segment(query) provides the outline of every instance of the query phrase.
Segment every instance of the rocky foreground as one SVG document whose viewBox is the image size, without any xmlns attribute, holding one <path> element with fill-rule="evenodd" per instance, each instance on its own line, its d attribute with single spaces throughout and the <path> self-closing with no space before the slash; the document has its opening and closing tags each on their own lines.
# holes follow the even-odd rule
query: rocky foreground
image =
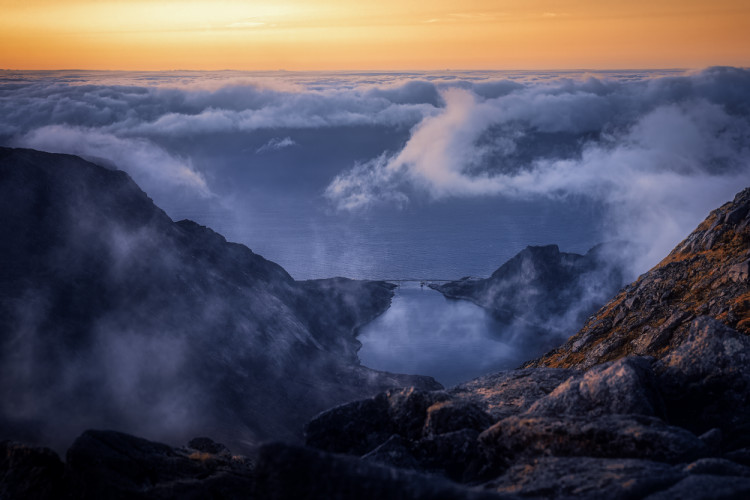
<svg viewBox="0 0 750 500">
<path fill-rule="evenodd" d="M 177 448 L 110 431 L 87 431 L 74 442 L 63 463 L 52 451 L 7 441 L 1 444 L 2 498 L 189 498 L 354 499 L 513 499 L 517 498 L 704 499 L 750 498 L 750 351 L 747 260 L 750 254 L 750 192 L 749 188 L 715 212 L 662 263 L 628 287 L 589 320 L 583 330 L 563 346 L 520 369 L 492 374 L 446 390 L 393 389 L 322 412 L 306 424 L 306 446 L 266 443 L 242 458 L 207 438 L 192 439 L 185 447 Z"/>
</svg>

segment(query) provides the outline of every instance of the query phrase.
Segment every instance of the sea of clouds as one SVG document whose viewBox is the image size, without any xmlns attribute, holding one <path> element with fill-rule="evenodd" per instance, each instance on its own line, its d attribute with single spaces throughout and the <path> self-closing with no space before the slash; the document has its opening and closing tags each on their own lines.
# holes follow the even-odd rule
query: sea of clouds
<svg viewBox="0 0 750 500">
<path fill-rule="evenodd" d="M 632 258 L 634 274 L 647 270 L 687 234 L 711 211 L 750 183 L 750 69 L 718 67 L 697 71 L 351 73 L 307 73 L 177 72 L 161 73 L 0 71 L 0 144 L 76 154 L 126 170 L 157 203 L 168 206 L 210 199 L 231 209 L 238 195 L 226 178 L 236 171 L 216 167 L 237 162 L 255 166 L 254 174 L 242 173 L 244 181 L 259 186 L 275 183 L 279 192 L 294 191 L 333 212 L 368 218 L 380 210 L 400 210 L 412 205 L 491 198 L 531 201 L 582 199 L 599 208 L 603 240 L 624 239 L 640 245 Z M 256 170 L 278 171 L 282 154 L 294 155 L 298 174 L 259 174 Z M 324 152 L 305 164 L 305 134 L 314 133 L 314 144 Z M 343 151 L 356 131 L 365 134 L 359 154 Z"/>
</svg>

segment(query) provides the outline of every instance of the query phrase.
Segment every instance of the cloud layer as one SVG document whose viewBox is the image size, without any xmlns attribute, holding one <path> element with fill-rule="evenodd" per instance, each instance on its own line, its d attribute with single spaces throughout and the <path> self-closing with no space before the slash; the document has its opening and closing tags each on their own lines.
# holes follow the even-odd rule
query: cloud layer
<svg viewBox="0 0 750 500">
<path fill-rule="evenodd" d="M 385 73 L 172 73 L 0 72 L 0 144 L 79 154 L 124 169 L 161 205 L 172 205 L 175 199 L 241 199 L 249 189 L 278 190 L 281 204 L 285 194 L 306 185 L 310 204 L 321 207 L 320 193 L 332 207 L 361 215 L 362 209 L 387 210 L 436 201 L 497 198 L 512 200 L 589 200 L 608 228 L 602 239 L 623 238 L 644 245 L 634 269 L 640 273 L 659 259 L 708 212 L 750 181 L 750 71 L 737 68 L 712 68 L 699 72 L 603 72 L 594 74 L 549 72 Z"/>
<path fill-rule="evenodd" d="M 575 196 L 590 198 L 605 207 L 610 237 L 631 240 L 643 245 L 635 268 L 642 271 L 663 256 L 708 212 L 750 182 L 750 71 L 731 68 L 713 68 L 696 74 L 629 82 L 593 78 L 520 85 L 497 97 L 484 98 L 471 88 L 447 88 L 439 92 L 446 106 L 437 113 L 426 117 L 413 128 L 410 139 L 400 151 L 361 163 L 334 178 L 325 195 L 341 209 L 359 209 L 382 203 L 404 203 L 414 189 L 432 198 L 495 196 L 526 198 Z"/>
</svg>

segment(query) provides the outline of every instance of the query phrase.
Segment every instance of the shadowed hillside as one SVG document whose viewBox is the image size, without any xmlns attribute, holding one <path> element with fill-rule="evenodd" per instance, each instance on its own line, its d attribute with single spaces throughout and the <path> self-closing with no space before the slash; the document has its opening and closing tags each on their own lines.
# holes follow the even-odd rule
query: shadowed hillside
<svg viewBox="0 0 750 500">
<path fill-rule="evenodd" d="M 359 367 L 355 329 L 386 310 L 392 297 L 391 284 L 337 279 L 296 282 L 279 266 L 207 228 L 187 220 L 174 223 L 121 171 L 109 170 L 72 156 L 4 148 L 0 150 L 0 382 L 2 437 L 17 437 L 65 448 L 86 427 L 115 428 L 162 440 L 180 442 L 197 434 L 216 435 L 236 449 L 266 438 L 298 440 L 305 420 L 326 407 L 396 386 L 440 387 L 430 378 L 393 375 Z"/>
</svg>

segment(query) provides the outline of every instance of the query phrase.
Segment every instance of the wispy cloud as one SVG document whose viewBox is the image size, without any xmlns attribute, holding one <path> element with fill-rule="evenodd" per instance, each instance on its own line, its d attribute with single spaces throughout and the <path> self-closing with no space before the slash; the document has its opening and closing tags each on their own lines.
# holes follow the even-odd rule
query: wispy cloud
<svg viewBox="0 0 750 500">
<path fill-rule="evenodd" d="M 208 197 L 212 194 L 203 175 L 194 168 L 190 160 L 174 156 L 147 139 L 139 138 L 125 138 L 86 127 L 69 127 L 58 125 L 49 125 L 34 130 L 19 138 L 16 144 L 45 151 L 74 154 L 100 162 L 104 160 L 115 166 L 128 172 L 140 185 L 148 187 L 152 195 L 158 195 L 170 190 L 187 190 L 192 194 L 201 197 Z"/>
<path fill-rule="evenodd" d="M 256 150 L 256 153 L 262 153 L 281 150 L 282 149 L 290 147 L 295 146 L 297 143 L 289 137 L 282 138 L 273 138 L 271 139 Z"/>
</svg>

